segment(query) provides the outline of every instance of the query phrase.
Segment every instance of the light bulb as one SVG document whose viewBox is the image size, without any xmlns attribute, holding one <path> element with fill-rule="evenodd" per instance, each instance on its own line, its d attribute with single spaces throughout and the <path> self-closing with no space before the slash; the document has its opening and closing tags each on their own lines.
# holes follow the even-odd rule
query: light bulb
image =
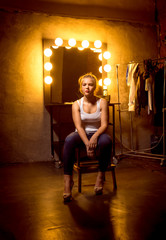
<svg viewBox="0 0 166 240">
<path fill-rule="evenodd" d="M 104 71 L 106 72 L 110 72 L 111 70 L 111 66 L 109 64 L 105 64 L 107 65 L 104 65 Z"/>
<path fill-rule="evenodd" d="M 105 78 L 104 80 L 104 84 L 107 86 L 111 84 L 111 79 L 109 78 Z"/>
<path fill-rule="evenodd" d="M 83 40 L 81 44 L 83 48 L 88 48 L 89 46 L 89 42 L 87 40 Z"/>
<path fill-rule="evenodd" d="M 61 46 L 63 44 L 63 40 L 61 38 L 57 38 L 55 39 L 55 43 L 57 46 Z"/>
<path fill-rule="evenodd" d="M 102 66 L 99 67 L 99 72 L 102 73 Z"/>
<path fill-rule="evenodd" d="M 102 86 L 102 79 L 100 79 L 99 82 L 99 86 Z"/>
<path fill-rule="evenodd" d="M 99 58 L 100 61 L 102 61 L 102 54 L 103 53 L 99 54 L 98 58 Z"/>
<path fill-rule="evenodd" d="M 48 76 L 47 77 L 46 76 L 44 80 L 46 84 L 51 84 L 52 82 L 52 77 Z"/>
<path fill-rule="evenodd" d="M 48 71 L 50 71 L 52 68 L 52 64 L 50 62 L 46 62 L 44 66 L 44 68 Z"/>
<path fill-rule="evenodd" d="M 56 49 L 60 46 L 54 46 L 53 44 L 52 48 Z"/>
<path fill-rule="evenodd" d="M 71 46 L 72 47 L 76 45 L 76 40 L 72 38 L 71 39 L 70 38 L 68 42 L 69 46 Z"/>
<path fill-rule="evenodd" d="M 49 48 L 47 48 L 44 50 L 44 54 L 46 57 L 50 57 L 52 54 L 52 50 Z"/>
<path fill-rule="evenodd" d="M 96 40 L 94 43 L 94 45 L 96 48 L 100 48 L 102 46 L 102 42 L 100 40 Z"/>
<path fill-rule="evenodd" d="M 106 59 L 109 59 L 111 57 L 111 53 L 108 51 L 107 51 L 103 53 L 103 57 Z"/>
<path fill-rule="evenodd" d="M 67 46 L 64 47 L 67 49 L 71 49 L 71 47 Z"/>
<path fill-rule="evenodd" d="M 79 50 L 81 51 L 85 49 L 81 47 L 78 47 L 78 51 Z"/>
</svg>

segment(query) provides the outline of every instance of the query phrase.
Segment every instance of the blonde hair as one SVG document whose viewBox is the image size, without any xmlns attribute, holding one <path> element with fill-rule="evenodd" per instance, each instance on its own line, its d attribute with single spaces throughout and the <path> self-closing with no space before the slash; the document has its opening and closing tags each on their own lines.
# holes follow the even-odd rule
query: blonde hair
<svg viewBox="0 0 166 240">
<path fill-rule="evenodd" d="M 80 77 L 78 80 L 79 88 L 79 90 L 82 94 L 82 83 L 85 78 L 91 78 L 93 81 L 95 86 L 95 90 L 94 93 L 96 93 L 97 89 L 97 78 L 94 74 L 90 73 L 87 73 L 81 76 Z"/>
</svg>

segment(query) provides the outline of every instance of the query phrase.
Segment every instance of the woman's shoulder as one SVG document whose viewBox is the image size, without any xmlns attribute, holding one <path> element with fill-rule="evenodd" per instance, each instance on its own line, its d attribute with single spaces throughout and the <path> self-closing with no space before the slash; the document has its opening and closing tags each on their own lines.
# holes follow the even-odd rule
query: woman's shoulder
<svg viewBox="0 0 166 240">
<path fill-rule="evenodd" d="M 72 107 L 75 108 L 79 108 L 81 104 L 81 99 L 83 98 L 81 98 L 77 100 L 73 102 L 73 103 Z"/>
<path fill-rule="evenodd" d="M 98 101 L 102 104 L 107 104 L 107 100 L 101 97 L 98 97 L 97 95 L 96 100 Z"/>
</svg>

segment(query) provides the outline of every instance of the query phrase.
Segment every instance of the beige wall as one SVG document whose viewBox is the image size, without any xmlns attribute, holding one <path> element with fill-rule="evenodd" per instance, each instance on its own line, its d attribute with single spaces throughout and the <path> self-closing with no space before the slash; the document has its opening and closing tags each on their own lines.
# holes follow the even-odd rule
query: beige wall
<svg viewBox="0 0 166 240">
<path fill-rule="evenodd" d="M 42 38 L 53 38 L 60 37 L 67 39 L 73 37 L 79 40 L 85 39 L 92 41 L 98 39 L 107 43 L 112 55 L 110 62 L 112 66 L 112 71 L 110 75 L 112 82 L 109 90 L 112 102 L 117 102 L 116 65 L 119 62 L 120 100 L 123 108 L 126 108 L 128 100 L 128 90 L 125 78 L 127 63 L 132 60 L 137 61 L 157 56 L 156 27 L 149 25 L 114 21 L 95 20 L 67 18 L 36 13 L 20 12 L 13 13 L 11 12 L 0 12 L 1 21 L 0 62 L 1 69 L 0 74 L 0 148 L 1 162 L 18 162 L 47 161 L 50 157 L 50 124 L 49 115 L 44 106 L 43 99 L 43 71 Z M 127 114 L 123 113 L 122 120 L 124 128 L 124 139 L 126 145 L 130 142 L 128 126 L 129 122 Z M 146 125 L 142 124 L 141 130 L 145 136 Z M 118 130 L 118 120 L 117 123 L 117 137 L 119 137 Z M 138 135 L 137 142 L 140 141 Z M 140 133 L 141 138 L 142 140 L 142 133 Z M 142 123 L 143 119 L 139 120 Z"/>
</svg>

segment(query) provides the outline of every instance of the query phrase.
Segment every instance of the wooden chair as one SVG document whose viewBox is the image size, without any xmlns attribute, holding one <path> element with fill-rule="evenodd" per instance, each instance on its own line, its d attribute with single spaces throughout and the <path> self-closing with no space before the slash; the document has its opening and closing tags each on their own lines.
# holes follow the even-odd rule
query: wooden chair
<svg viewBox="0 0 166 240">
<path fill-rule="evenodd" d="M 97 172 L 99 164 L 97 159 L 89 159 L 84 153 L 84 156 L 81 156 L 81 153 L 82 149 L 78 148 L 76 148 L 76 162 L 74 164 L 74 171 L 76 171 L 78 175 L 78 192 L 82 193 L 81 192 L 82 182 L 82 173 L 88 173 Z M 116 180 L 115 169 L 116 165 L 112 164 L 110 164 L 107 168 L 106 172 L 107 171 L 111 171 L 112 174 L 113 188 L 115 191 L 117 188 L 117 184 Z M 84 149 L 83 151 L 85 151 Z"/>
</svg>

